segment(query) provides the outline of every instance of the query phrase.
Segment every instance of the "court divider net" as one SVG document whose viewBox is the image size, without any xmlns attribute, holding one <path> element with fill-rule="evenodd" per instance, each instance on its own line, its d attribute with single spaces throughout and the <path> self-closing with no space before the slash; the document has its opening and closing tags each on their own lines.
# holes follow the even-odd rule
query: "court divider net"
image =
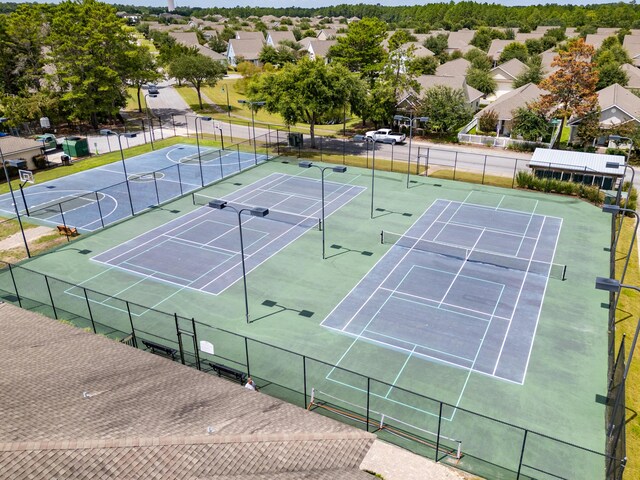
<svg viewBox="0 0 640 480">
<path fill-rule="evenodd" d="M 390 244 L 399 246 L 404 248 L 417 250 L 444 256 L 468 262 L 473 262 L 493 265 L 497 267 L 521 271 L 561 280 L 566 280 L 566 265 L 523 258 L 477 249 L 469 249 L 462 247 L 390 232 L 382 230 L 380 235 L 382 244 Z"/>
</svg>

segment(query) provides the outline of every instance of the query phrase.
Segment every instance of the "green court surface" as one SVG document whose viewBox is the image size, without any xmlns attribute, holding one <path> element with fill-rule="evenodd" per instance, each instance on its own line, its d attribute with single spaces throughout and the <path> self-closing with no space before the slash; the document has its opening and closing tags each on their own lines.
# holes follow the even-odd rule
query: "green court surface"
<svg viewBox="0 0 640 480">
<path fill-rule="evenodd" d="M 439 427 L 444 448 L 455 449 L 461 441 L 463 456 L 458 460 L 450 456 L 440 459 L 488 478 L 513 478 L 520 467 L 521 478 L 602 478 L 604 474 L 604 424 L 607 362 L 606 295 L 594 291 L 594 278 L 607 274 L 610 219 L 596 207 L 574 198 L 417 177 L 408 190 L 404 175 L 376 171 L 373 220 L 371 216 L 371 171 L 349 167 L 345 174 L 326 172 L 325 181 L 364 187 L 362 191 L 326 218 L 326 261 L 321 257 L 321 231 L 311 227 L 249 271 L 247 278 L 250 324 L 245 321 L 243 283 L 239 279 L 216 295 L 94 261 L 92 258 L 203 207 L 194 204 L 189 196 L 80 239 L 12 269 L 22 300 L 50 305 L 48 293 L 51 289 L 59 318 L 93 315 L 96 321 L 123 332 L 131 332 L 129 312 L 138 336 L 178 349 L 174 314 L 197 321 L 197 340 L 207 340 L 215 346 L 215 356 L 202 353 L 201 357 L 239 368 L 246 367 L 246 353 L 249 349 L 251 375 L 263 381 L 263 392 L 307 403 L 301 395 L 306 386 L 308 398 L 314 390 L 315 400 L 353 413 L 353 419 L 366 416 L 368 404 L 370 418 L 433 442 Z M 380 242 L 380 231 L 405 232 L 439 199 L 562 219 L 553 262 L 567 265 L 566 280 L 549 278 L 533 334 L 523 382 L 517 382 L 422 356 L 397 346 L 389 348 L 377 342 L 325 328 L 321 324 L 393 247 Z M 201 194 L 223 199 L 276 173 L 318 179 L 318 169 L 300 169 L 295 160 L 280 159 L 261 165 L 202 190 Z M 445 336 L 453 342 L 470 334 L 453 326 L 424 332 L 425 341 Z M 395 441 L 433 459 L 433 449 L 397 437 Z M 6 268 L 0 274 L 0 292 L 7 295 L 15 291 Z M 154 262 L 168 265 L 183 261 L 165 250 L 165 255 Z M 48 283 L 30 273 L 26 269 L 48 275 Z M 179 320 L 179 328 L 191 330 L 190 321 Z M 183 347 L 193 353 L 189 339 Z M 248 337 L 247 341 L 224 330 Z M 473 293 L 460 290 L 461 297 Z M 381 436 L 393 434 L 383 430 Z"/>
</svg>

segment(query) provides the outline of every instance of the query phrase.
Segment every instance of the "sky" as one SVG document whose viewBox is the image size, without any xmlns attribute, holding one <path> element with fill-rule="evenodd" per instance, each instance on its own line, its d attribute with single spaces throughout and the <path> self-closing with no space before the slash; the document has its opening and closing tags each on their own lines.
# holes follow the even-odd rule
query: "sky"
<svg viewBox="0 0 640 480">
<path fill-rule="evenodd" d="M 342 4 L 379 4 L 386 6 L 414 5 L 418 4 L 438 3 L 434 1 L 404 0 L 299 0 L 216 0 L 174 0 L 176 7 L 184 6 L 208 8 L 213 7 L 229 7 L 238 6 L 261 7 L 276 7 L 295 6 L 307 8 L 314 8 Z M 612 0 L 553 0 L 549 1 L 541 0 L 483 0 L 489 3 L 494 3 L 509 6 L 521 6 L 551 3 L 561 5 L 573 5 L 617 3 Z M 168 5 L 166 0 L 109 0 L 105 3 L 112 3 L 128 5 L 162 7 Z"/>
</svg>

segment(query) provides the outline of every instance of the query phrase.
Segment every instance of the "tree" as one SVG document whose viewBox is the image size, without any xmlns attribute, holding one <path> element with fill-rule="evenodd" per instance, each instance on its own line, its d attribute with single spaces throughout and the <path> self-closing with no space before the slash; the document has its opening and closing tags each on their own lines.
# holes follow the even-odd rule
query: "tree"
<svg viewBox="0 0 640 480">
<path fill-rule="evenodd" d="M 116 16 L 116 10 L 112 6 L 92 0 L 84 0 L 80 2 L 65 2 L 55 6 L 50 21 L 50 32 L 47 42 L 51 50 L 51 61 L 55 66 L 55 72 L 51 76 L 52 82 L 61 93 L 61 104 L 69 118 L 73 120 L 89 120 L 96 129 L 100 118 L 113 118 L 126 103 L 125 83 L 129 69 L 130 55 L 135 46 L 124 27 L 124 22 Z"/>
<path fill-rule="evenodd" d="M 350 24 L 346 36 L 337 38 L 337 43 L 331 47 L 328 53 L 328 58 L 347 67 L 352 72 L 359 72 L 362 78 L 374 79 L 384 63 L 386 56 L 382 43 L 386 36 L 387 27 L 385 22 L 376 18 L 363 18 L 362 20 Z"/>
<path fill-rule="evenodd" d="M 497 112 L 491 109 L 483 112 L 480 116 L 478 120 L 478 130 L 482 132 L 496 132 L 499 120 L 499 116 Z"/>
<path fill-rule="evenodd" d="M 278 72 L 271 74 L 263 74 L 258 77 L 249 85 L 248 94 L 251 99 L 265 101 L 265 109 L 271 113 L 279 113 L 288 125 L 293 125 L 301 121 L 308 122 L 312 148 L 315 148 L 315 125 L 323 112 L 344 106 L 352 100 L 354 91 L 362 92 L 360 80 L 342 64 L 326 64 L 323 59 L 311 60 L 303 57 L 297 64 L 287 64 Z"/>
<path fill-rule="evenodd" d="M 422 57 L 414 58 L 407 62 L 408 71 L 415 75 L 434 75 L 438 66 L 441 64 L 436 58 L 437 57 L 429 56 L 427 57 Z"/>
<path fill-rule="evenodd" d="M 542 65 L 542 57 L 535 55 L 528 60 L 526 69 L 513 80 L 513 88 L 518 88 L 530 83 L 538 85 L 542 80 L 544 76 L 544 69 Z"/>
<path fill-rule="evenodd" d="M 490 71 L 493 65 L 491 60 L 486 53 L 481 50 L 477 48 L 473 48 L 467 52 L 463 57 L 470 62 L 472 67 L 481 70 Z"/>
<path fill-rule="evenodd" d="M 423 43 L 424 46 L 434 53 L 434 55 L 440 59 L 441 61 L 446 59 L 447 55 L 446 50 L 448 47 L 448 34 L 438 34 L 429 36 Z"/>
<path fill-rule="evenodd" d="M 496 29 L 485 27 L 480 27 L 475 33 L 473 38 L 470 43 L 472 45 L 483 51 L 487 52 L 493 39 L 506 39 L 505 34 L 501 31 Z"/>
<path fill-rule="evenodd" d="M 395 32 L 391 36 L 388 41 L 388 47 L 389 51 L 393 51 L 399 48 L 403 45 L 409 42 L 416 41 L 416 37 L 410 33 L 406 30 L 400 29 Z"/>
<path fill-rule="evenodd" d="M 189 82 L 196 90 L 200 109 L 203 109 L 201 94 L 201 88 L 205 85 L 213 86 L 223 77 L 226 72 L 226 66 L 201 54 L 197 54 L 182 56 L 172 61 L 168 68 L 169 75 L 177 79 L 181 79 Z"/>
<path fill-rule="evenodd" d="M 596 85 L 596 90 L 600 90 L 616 83 L 622 86 L 626 86 L 628 84 L 629 78 L 626 72 L 622 70 L 621 66 L 614 62 L 610 62 L 597 66 L 596 70 L 598 77 L 598 81 Z"/>
<path fill-rule="evenodd" d="M 518 108 L 512 112 L 513 118 L 511 131 L 514 136 L 520 135 L 524 140 L 536 142 L 542 139 L 550 133 L 550 125 L 548 121 L 539 109 L 531 105 Z"/>
<path fill-rule="evenodd" d="M 467 84 L 483 93 L 483 94 L 487 95 L 494 94 L 497 88 L 497 83 L 487 70 L 483 70 L 471 67 L 466 71 L 466 78 Z"/>
<path fill-rule="evenodd" d="M 209 47 L 216 52 L 221 53 L 225 53 L 228 47 L 227 43 L 221 38 L 219 34 L 214 34 L 216 35 L 212 35 L 208 43 Z"/>
<path fill-rule="evenodd" d="M 505 46 L 499 58 L 499 63 L 503 63 L 514 58 L 516 58 L 523 62 L 527 61 L 529 54 L 526 45 L 518 42 L 513 42 Z"/>
<path fill-rule="evenodd" d="M 265 45 L 258 56 L 261 63 L 266 64 L 268 63 L 277 67 L 279 67 L 287 63 L 295 63 L 297 60 L 297 55 L 292 49 L 284 45 L 280 45 L 276 48 L 269 45 Z"/>
<path fill-rule="evenodd" d="M 158 72 L 154 57 L 146 46 L 136 46 L 136 48 L 131 52 L 127 76 L 129 84 L 136 87 L 136 93 L 139 112 L 142 112 L 141 97 L 141 90 L 142 86 L 148 83 L 155 82 L 161 79 L 162 75 Z"/>
<path fill-rule="evenodd" d="M 460 89 L 453 89 L 447 86 L 439 85 L 426 90 L 424 93 L 419 110 L 421 116 L 425 116 L 429 117 L 428 125 L 434 132 L 447 133 L 451 133 L 462 127 L 471 120 L 473 114 L 471 108 L 468 104 L 464 92 Z"/>
<path fill-rule="evenodd" d="M 539 87 L 549 92 L 541 96 L 538 106 L 543 113 L 548 114 L 552 111 L 561 118 L 560 130 L 562 131 L 566 118 L 573 116 L 582 117 L 595 110 L 598 104 L 598 97 L 596 93 L 596 88 L 598 77 L 591 61 L 595 51 L 593 47 L 585 43 L 583 38 L 568 43 L 565 49 L 559 51 L 551 65 L 559 67 L 557 71 L 542 81 Z"/>
</svg>

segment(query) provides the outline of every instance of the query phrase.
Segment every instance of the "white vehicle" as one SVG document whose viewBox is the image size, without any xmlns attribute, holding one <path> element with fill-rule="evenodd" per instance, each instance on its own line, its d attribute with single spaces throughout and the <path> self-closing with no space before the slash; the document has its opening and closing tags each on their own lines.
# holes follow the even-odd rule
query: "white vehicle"
<svg viewBox="0 0 640 480">
<path fill-rule="evenodd" d="M 365 141 L 373 141 L 392 144 L 401 143 L 406 139 L 406 135 L 398 132 L 394 132 L 390 129 L 378 129 L 380 130 L 366 132 Z"/>
<path fill-rule="evenodd" d="M 57 137 L 50 133 L 44 133 L 46 134 L 39 135 L 35 137 L 35 140 L 42 142 L 46 151 L 56 150 L 57 148 L 61 148 L 65 137 Z"/>
</svg>

